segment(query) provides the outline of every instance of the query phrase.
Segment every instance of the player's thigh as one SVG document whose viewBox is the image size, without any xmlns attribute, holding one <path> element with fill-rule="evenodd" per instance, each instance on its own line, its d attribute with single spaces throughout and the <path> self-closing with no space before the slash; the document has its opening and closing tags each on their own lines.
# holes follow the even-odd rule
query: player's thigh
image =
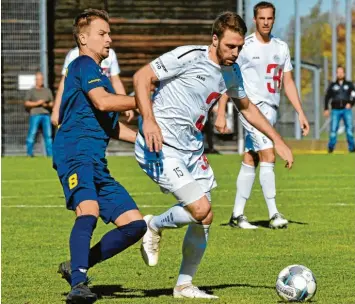
<svg viewBox="0 0 355 304">
<path fill-rule="evenodd" d="M 184 153 L 177 151 L 172 151 L 172 148 L 164 147 L 162 153 L 149 152 L 140 145 L 136 144 L 135 151 L 136 159 L 142 169 L 154 182 L 158 184 L 164 193 L 172 193 L 186 185 L 194 181 L 194 180 L 187 168 L 184 158 Z"/>
<path fill-rule="evenodd" d="M 64 162 L 56 164 L 58 175 L 62 185 L 66 201 L 67 208 L 71 210 L 76 210 L 80 203 L 86 201 L 97 201 L 98 199 L 95 182 L 94 181 L 94 167 L 93 163 L 89 160 L 74 160 L 70 161 Z"/>
<path fill-rule="evenodd" d="M 143 219 L 134 200 L 123 186 L 112 178 L 107 170 L 97 168 L 95 175 L 95 183 L 98 190 L 99 215 L 106 224 L 111 222 L 113 223 L 117 222 L 121 225 L 127 224 L 133 220 L 138 220 Z"/>
<path fill-rule="evenodd" d="M 213 170 L 209 163 L 206 155 L 199 152 L 194 152 L 191 157 L 189 164 L 188 169 L 195 181 L 199 184 L 201 188 L 204 193 L 210 193 L 212 189 L 218 186 L 217 185 Z"/>
</svg>

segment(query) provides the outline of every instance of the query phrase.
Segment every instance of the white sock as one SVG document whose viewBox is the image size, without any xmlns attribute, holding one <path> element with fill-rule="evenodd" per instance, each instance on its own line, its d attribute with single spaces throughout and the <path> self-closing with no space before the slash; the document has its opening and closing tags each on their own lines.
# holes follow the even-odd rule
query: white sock
<svg viewBox="0 0 355 304">
<path fill-rule="evenodd" d="M 200 263 L 206 249 L 210 225 L 203 225 L 195 223 L 190 224 L 185 235 L 182 249 L 183 257 L 181 265 L 177 282 L 176 286 L 180 286 L 186 284 L 191 284 L 194 276 Z"/>
<path fill-rule="evenodd" d="M 275 178 L 274 167 L 274 163 L 260 162 L 260 182 L 265 199 L 268 208 L 269 214 L 269 218 L 270 218 L 276 213 L 278 213 L 275 200 L 276 192 Z"/>
<path fill-rule="evenodd" d="M 233 212 L 233 217 L 237 217 L 240 215 L 244 214 L 244 210 L 247 199 L 249 199 L 254 181 L 255 179 L 255 167 L 253 166 L 248 165 L 242 162 L 242 165 L 236 182 L 237 190 Z"/>
<path fill-rule="evenodd" d="M 159 215 L 153 217 L 149 224 L 152 229 L 158 232 L 165 228 L 179 228 L 189 224 L 197 221 L 192 217 L 191 213 L 179 204 L 175 205 L 165 212 Z"/>
</svg>

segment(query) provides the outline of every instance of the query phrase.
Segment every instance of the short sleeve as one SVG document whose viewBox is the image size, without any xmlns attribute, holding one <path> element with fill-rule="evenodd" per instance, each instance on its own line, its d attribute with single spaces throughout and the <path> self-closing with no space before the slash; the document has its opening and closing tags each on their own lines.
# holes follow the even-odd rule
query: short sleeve
<svg viewBox="0 0 355 304">
<path fill-rule="evenodd" d="M 223 76 L 225 80 L 227 88 L 227 95 L 232 98 L 241 99 L 246 97 L 246 94 L 244 88 L 242 75 L 238 64 L 233 64 L 233 66 L 229 68 L 227 73 L 223 73 Z"/>
<path fill-rule="evenodd" d="M 32 101 L 32 91 L 34 90 L 31 89 L 27 91 L 25 97 L 25 101 Z"/>
<path fill-rule="evenodd" d="M 99 66 L 91 59 L 85 59 L 87 60 L 82 60 L 77 64 L 80 64 L 80 74 L 81 88 L 86 95 L 90 90 L 91 90 L 98 87 L 105 87 L 105 85 L 102 79 L 102 72 L 100 66 Z"/>
<path fill-rule="evenodd" d="M 293 67 L 291 63 L 290 52 L 288 47 L 286 44 L 286 54 L 285 63 L 284 67 L 283 72 L 288 72 L 293 70 Z"/>
<path fill-rule="evenodd" d="M 54 100 L 52 92 L 49 88 L 48 91 L 48 95 L 49 101 L 53 101 Z"/>
<path fill-rule="evenodd" d="M 116 54 L 114 50 L 112 49 L 110 49 L 110 54 L 112 58 L 111 57 L 110 74 L 112 76 L 118 75 L 120 74 L 120 70 Z"/>
<path fill-rule="evenodd" d="M 174 50 L 164 54 L 151 62 L 150 65 L 157 77 L 160 81 L 168 79 L 173 77 L 177 75 L 182 72 L 182 65 L 178 58 L 177 53 L 176 55 L 176 50 Z"/>
<path fill-rule="evenodd" d="M 62 70 L 62 76 L 66 76 L 66 70 L 67 70 L 69 65 L 72 61 L 78 57 L 79 57 L 79 50 L 78 52 L 77 48 L 73 48 L 75 49 L 71 49 L 67 54 L 65 58 L 64 64 Z"/>
</svg>

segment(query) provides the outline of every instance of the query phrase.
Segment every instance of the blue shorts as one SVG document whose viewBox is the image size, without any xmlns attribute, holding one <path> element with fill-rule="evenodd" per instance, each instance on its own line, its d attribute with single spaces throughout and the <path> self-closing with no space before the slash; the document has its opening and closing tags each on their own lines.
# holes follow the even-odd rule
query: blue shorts
<svg viewBox="0 0 355 304">
<path fill-rule="evenodd" d="M 83 201 L 88 200 L 94 200 L 98 202 L 99 206 L 99 215 L 105 223 L 113 222 L 123 213 L 130 210 L 138 210 L 138 207 L 132 198 L 123 186 L 112 178 L 109 171 L 105 165 L 97 163 L 94 163 L 92 159 L 88 160 L 72 161 L 68 163 L 56 164 L 56 169 L 63 188 L 66 200 L 67 209 L 71 210 L 75 210 L 78 205 Z"/>
</svg>

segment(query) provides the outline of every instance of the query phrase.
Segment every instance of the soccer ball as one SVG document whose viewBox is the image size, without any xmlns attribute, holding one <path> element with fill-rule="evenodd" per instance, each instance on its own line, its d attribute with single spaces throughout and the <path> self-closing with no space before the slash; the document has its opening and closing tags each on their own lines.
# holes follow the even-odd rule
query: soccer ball
<svg viewBox="0 0 355 304">
<path fill-rule="evenodd" d="M 302 265 L 290 265 L 283 269 L 279 274 L 276 283 L 276 290 L 278 294 L 282 299 L 290 302 L 295 301 L 301 302 L 310 300 L 315 294 L 317 289 L 317 285 L 316 280 L 311 270 L 306 267 Z"/>
</svg>

